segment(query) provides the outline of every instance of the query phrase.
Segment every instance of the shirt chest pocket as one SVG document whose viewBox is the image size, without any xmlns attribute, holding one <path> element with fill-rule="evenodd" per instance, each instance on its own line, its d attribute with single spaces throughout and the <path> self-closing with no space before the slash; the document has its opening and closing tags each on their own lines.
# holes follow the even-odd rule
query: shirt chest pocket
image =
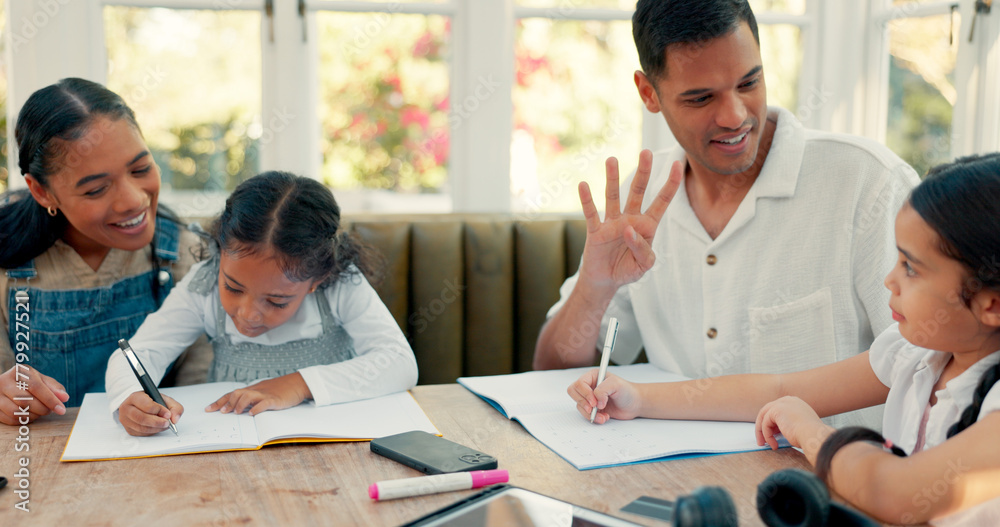
<svg viewBox="0 0 1000 527">
<path fill-rule="evenodd" d="M 749 308 L 750 333 L 749 337 L 750 367 L 752 373 L 784 373 L 804 370 L 831 363 L 837 359 L 831 288 L 827 287 L 794 301 L 776 306 Z"/>
</svg>

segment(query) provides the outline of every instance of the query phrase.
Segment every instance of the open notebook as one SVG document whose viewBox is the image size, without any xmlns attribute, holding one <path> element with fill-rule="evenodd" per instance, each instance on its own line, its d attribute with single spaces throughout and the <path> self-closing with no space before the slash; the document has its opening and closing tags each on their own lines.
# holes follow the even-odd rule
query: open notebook
<svg viewBox="0 0 1000 527">
<path fill-rule="evenodd" d="M 662 420 L 650 419 L 612 420 L 602 425 L 595 425 L 579 414 L 573 401 L 567 393 L 567 388 L 591 367 L 564 370 L 540 371 L 506 375 L 458 378 L 458 382 L 488 402 L 507 417 L 518 421 L 533 436 L 578 469 L 583 470 L 707 454 L 763 450 L 756 443 L 753 423 L 736 422 Z M 663 382 L 687 380 L 681 376 L 665 372 L 648 363 L 624 366 L 610 366 L 607 371 L 633 382 Z"/>
<path fill-rule="evenodd" d="M 366 440 L 416 429 L 440 435 L 410 394 L 403 392 L 366 400 L 318 407 L 310 401 L 285 410 L 264 412 L 253 417 L 246 414 L 205 413 L 204 408 L 226 393 L 247 386 L 239 383 L 209 383 L 205 384 L 162 389 L 163 393 L 177 400 L 186 410 L 177 424 L 178 436 L 167 430 L 151 437 L 131 437 L 110 413 L 106 393 L 87 393 L 84 398 L 61 461 L 79 461 L 128 458 L 234 450 L 256 450 L 267 444 L 294 442 L 313 442 Z"/>
</svg>

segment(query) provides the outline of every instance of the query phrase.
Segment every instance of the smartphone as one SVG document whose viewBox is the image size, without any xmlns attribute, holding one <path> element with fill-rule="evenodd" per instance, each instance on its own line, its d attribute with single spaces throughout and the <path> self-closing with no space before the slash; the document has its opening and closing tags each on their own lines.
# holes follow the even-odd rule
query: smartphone
<svg viewBox="0 0 1000 527">
<path fill-rule="evenodd" d="M 374 439 L 370 443 L 371 451 L 427 474 L 438 474 L 465 471 L 497 469 L 498 464 L 497 459 L 479 451 L 423 431 L 412 431 Z"/>
</svg>

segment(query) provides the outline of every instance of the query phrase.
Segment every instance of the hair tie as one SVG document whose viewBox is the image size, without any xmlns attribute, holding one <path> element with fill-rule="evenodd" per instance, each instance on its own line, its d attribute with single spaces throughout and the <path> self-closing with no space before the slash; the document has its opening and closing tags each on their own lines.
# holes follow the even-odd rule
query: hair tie
<svg viewBox="0 0 1000 527">
<path fill-rule="evenodd" d="M 890 451 L 892 451 L 893 447 L 893 442 L 889 439 L 885 439 L 885 440 L 883 444 L 884 448 Z"/>
</svg>

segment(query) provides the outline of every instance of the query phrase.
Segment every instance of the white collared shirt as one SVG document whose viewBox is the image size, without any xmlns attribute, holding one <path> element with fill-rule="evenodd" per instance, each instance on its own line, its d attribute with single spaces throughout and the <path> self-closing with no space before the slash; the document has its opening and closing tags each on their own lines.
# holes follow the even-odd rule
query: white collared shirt
<svg viewBox="0 0 1000 527">
<path fill-rule="evenodd" d="M 908 453 L 912 454 L 920 432 L 922 417 L 929 402 L 933 388 L 950 359 L 952 354 L 926 349 L 909 343 L 900 333 L 897 324 L 893 324 L 875 340 L 869 353 L 872 368 L 879 380 L 890 389 L 885 406 L 882 434 Z M 934 393 L 938 401 L 930 409 L 924 435 L 923 450 L 939 445 L 947 439 L 947 430 L 958 420 L 961 413 L 970 403 L 980 378 L 987 369 L 1000 362 L 1000 350 L 982 359 L 948 382 L 945 387 Z M 993 411 L 1000 410 L 1000 389 L 999 385 L 990 390 L 979 413 L 979 419 Z"/>
<path fill-rule="evenodd" d="M 919 436 L 923 433 L 924 439 L 923 449 L 933 448 L 947 440 L 948 429 L 958 420 L 962 411 L 971 403 L 974 392 L 984 371 L 1000 362 L 1000 350 L 984 358 L 947 383 L 945 387 L 935 392 L 936 402 L 930 409 L 925 428 L 921 430 L 923 414 L 928 405 L 933 388 L 951 357 L 951 354 L 922 348 L 909 343 L 899 332 L 898 324 L 894 324 L 879 336 L 872 345 L 869 355 L 872 368 L 879 380 L 890 389 L 885 406 L 882 434 L 909 454 L 913 454 Z M 934 521 L 934 525 L 1000 525 L 1000 497 L 963 511 Z M 977 420 L 1000 408 L 1000 385 L 995 385 L 988 393 L 980 410 Z"/>
<path fill-rule="evenodd" d="M 887 148 L 866 138 L 807 130 L 786 110 L 771 108 L 778 111 L 778 121 L 772 145 L 761 172 L 728 224 L 715 240 L 711 239 L 691 208 L 683 183 L 660 223 L 652 245 L 657 259 L 654 267 L 636 282 L 620 288 L 605 314 L 598 343 L 602 343 L 610 315 L 619 318 L 620 326 L 613 359 L 618 364 L 633 362 L 643 346 L 651 364 L 692 378 L 739 373 L 775 373 L 797 371 L 835 362 L 865 351 L 878 333 L 892 323 L 884 277 L 895 263 L 894 221 L 896 213 L 918 179 L 914 171 Z M 651 179 L 643 204 L 644 211 L 668 177 L 673 160 L 684 160 L 685 152 L 679 148 L 654 154 Z M 549 310 L 550 317 L 561 307 L 577 282 L 577 274 L 562 285 L 560 301 Z M 626 194 L 630 181 L 626 181 L 621 190 Z"/>
</svg>

